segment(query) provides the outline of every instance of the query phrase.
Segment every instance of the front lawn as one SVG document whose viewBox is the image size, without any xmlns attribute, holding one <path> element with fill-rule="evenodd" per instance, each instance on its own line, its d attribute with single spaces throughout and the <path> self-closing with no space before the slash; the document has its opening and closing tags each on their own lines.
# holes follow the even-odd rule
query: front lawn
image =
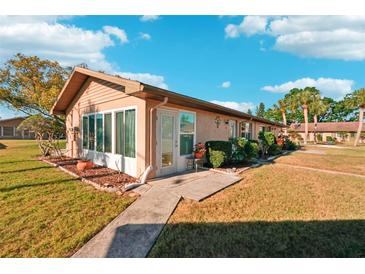
<svg viewBox="0 0 365 274">
<path fill-rule="evenodd" d="M 307 167 L 331 170 L 365 175 L 365 147 L 360 147 L 356 148 L 352 147 L 336 148 L 326 148 L 315 146 L 309 146 L 304 149 L 310 153 L 306 154 L 299 152 L 295 152 L 290 155 L 283 157 L 278 158 L 275 162 L 289 164 L 294 165 L 298 165 Z M 319 152 L 324 154 L 315 154 Z"/>
<path fill-rule="evenodd" d="M 0 140 L 0 253 L 0 257 L 66 257 L 71 255 L 129 205 L 133 202 L 133 198 L 121 197 L 116 195 L 98 191 L 57 169 L 37 160 L 38 149 L 35 141 L 11 140 Z"/>
<path fill-rule="evenodd" d="M 365 257 L 365 180 L 359 178 L 329 174 L 289 168 L 272 164 L 253 169 L 243 174 L 243 181 L 199 203 L 185 200 L 180 203 L 150 253 L 149 257 Z"/>
</svg>

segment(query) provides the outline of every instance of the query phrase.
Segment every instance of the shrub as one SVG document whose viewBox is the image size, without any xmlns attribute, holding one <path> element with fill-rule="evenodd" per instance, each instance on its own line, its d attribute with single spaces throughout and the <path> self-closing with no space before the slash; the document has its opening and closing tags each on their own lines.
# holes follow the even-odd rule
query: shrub
<svg viewBox="0 0 365 274">
<path fill-rule="evenodd" d="M 224 162 L 226 157 L 224 152 L 222 151 L 215 150 L 211 150 L 209 153 L 210 157 L 209 156 L 210 164 L 214 167 L 212 168 L 217 168 L 223 165 Z"/>
<path fill-rule="evenodd" d="M 323 140 L 322 134 L 318 133 L 316 135 L 316 139 L 318 142 L 322 142 Z"/>
<path fill-rule="evenodd" d="M 248 159 L 257 158 L 258 158 L 259 154 L 259 146 L 257 142 L 253 142 L 249 141 L 245 144 L 244 149 L 244 150 Z"/>
<path fill-rule="evenodd" d="M 292 151 L 297 149 L 298 148 L 296 144 L 288 138 L 287 138 L 284 140 L 283 149 L 286 150 Z"/>
<path fill-rule="evenodd" d="M 272 144 L 269 148 L 268 150 L 268 154 L 271 155 L 277 155 L 281 153 L 282 151 L 282 149 L 280 145 L 276 144 Z"/>
<path fill-rule="evenodd" d="M 270 132 L 260 132 L 259 135 L 259 141 L 260 147 L 262 151 L 262 157 L 266 157 L 268 153 L 268 151 L 271 145 L 275 144 L 275 137 L 274 133 Z"/>
<path fill-rule="evenodd" d="M 245 146 L 248 141 L 244 138 L 243 137 L 239 137 L 237 138 L 231 138 L 230 140 L 232 148 L 232 153 L 229 161 L 237 163 L 237 162 L 241 162 L 245 160 L 247 157 L 247 156 L 244 149 Z"/>
<path fill-rule="evenodd" d="M 332 137 L 330 136 L 326 136 L 326 142 L 333 142 L 334 141 Z"/>
<path fill-rule="evenodd" d="M 206 152 L 206 156 L 207 160 L 210 165 L 213 165 L 211 158 L 211 153 L 212 155 L 213 151 L 219 151 L 223 153 L 224 158 L 223 163 L 227 163 L 230 161 L 232 153 L 232 143 L 228 141 L 209 141 L 205 143 L 205 145 L 207 150 Z"/>
</svg>

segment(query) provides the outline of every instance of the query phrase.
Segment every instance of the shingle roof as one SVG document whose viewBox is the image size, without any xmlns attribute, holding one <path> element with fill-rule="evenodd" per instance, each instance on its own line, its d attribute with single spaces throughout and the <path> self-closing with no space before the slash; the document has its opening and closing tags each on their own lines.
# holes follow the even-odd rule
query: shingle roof
<svg viewBox="0 0 365 274">
<path fill-rule="evenodd" d="M 357 122 L 319 122 L 321 123 L 317 123 L 317 127 L 316 132 L 356 132 L 358 128 L 359 123 Z M 304 122 L 299 124 L 291 124 L 289 129 L 299 132 L 304 132 L 305 130 L 305 126 Z M 313 132 L 314 130 L 314 123 L 310 123 L 309 122 L 308 127 L 309 132 Z M 362 131 L 365 132 L 365 123 L 363 123 L 363 127 Z"/>
</svg>

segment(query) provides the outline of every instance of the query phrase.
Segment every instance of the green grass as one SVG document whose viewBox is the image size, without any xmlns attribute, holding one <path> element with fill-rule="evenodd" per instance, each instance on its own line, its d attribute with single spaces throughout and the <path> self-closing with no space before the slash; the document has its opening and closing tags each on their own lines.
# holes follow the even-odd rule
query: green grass
<svg viewBox="0 0 365 274">
<path fill-rule="evenodd" d="M 321 173 L 289 168 L 272 164 L 253 169 L 245 173 L 241 182 L 199 203 L 186 200 L 181 202 L 167 224 L 149 255 L 151 257 L 365 257 L 365 179 Z M 298 157 L 307 156 L 302 153 Z"/>
<path fill-rule="evenodd" d="M 325 148 L 313 146 L 303 148 L 310 152 L 311 150 L 320 151 L 324 153 L 323 155 L 313 154 L 306 154 L 298 152 L 293 153 L 285 157 L 281 157 L 274 162 L 317 168 L 358 174 L 361 175 L 365 175 L 365 147 L 360 147 L 356 148 L 352 147 L 340 149 L 338 148 Z"/>
<path fill-rule="evenodd" d="M 0 253 L 0 257 L 66 257 L 71 255 L 129 205 L 133 202 L 133 199 L 99 191 L 71 177 L 58 169 L 36 160 L 38 149 L 35 141 L 0 140 Z"/>
</svg>

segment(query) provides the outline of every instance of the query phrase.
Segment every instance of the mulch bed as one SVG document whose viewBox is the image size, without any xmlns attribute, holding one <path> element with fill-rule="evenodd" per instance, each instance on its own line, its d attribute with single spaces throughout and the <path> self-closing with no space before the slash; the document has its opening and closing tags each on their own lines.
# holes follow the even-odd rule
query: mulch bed
<svg viewBox="0 0 365 274">
<path fill-rule="evenodd" d="M 77 164 L 77 159 L 66 157 L 60 158 L 42 158 L 42 160 L 53 164 L 68 171 L 69 172 L 83 179 L 87 182 L 92 182 L 94 186 L 99 188 L 103 190 L 107 190 L 118 192 L 125 192 L 124 187 L 127 184 L 131 183 L 136 182 L 136 178 L 129 175 L 125 173 L 119 172 L 115 170 L 101 166 L 96 165 L 92 168 L 84 171 L 79 171 L 76 166 Z"/>
</svg>

